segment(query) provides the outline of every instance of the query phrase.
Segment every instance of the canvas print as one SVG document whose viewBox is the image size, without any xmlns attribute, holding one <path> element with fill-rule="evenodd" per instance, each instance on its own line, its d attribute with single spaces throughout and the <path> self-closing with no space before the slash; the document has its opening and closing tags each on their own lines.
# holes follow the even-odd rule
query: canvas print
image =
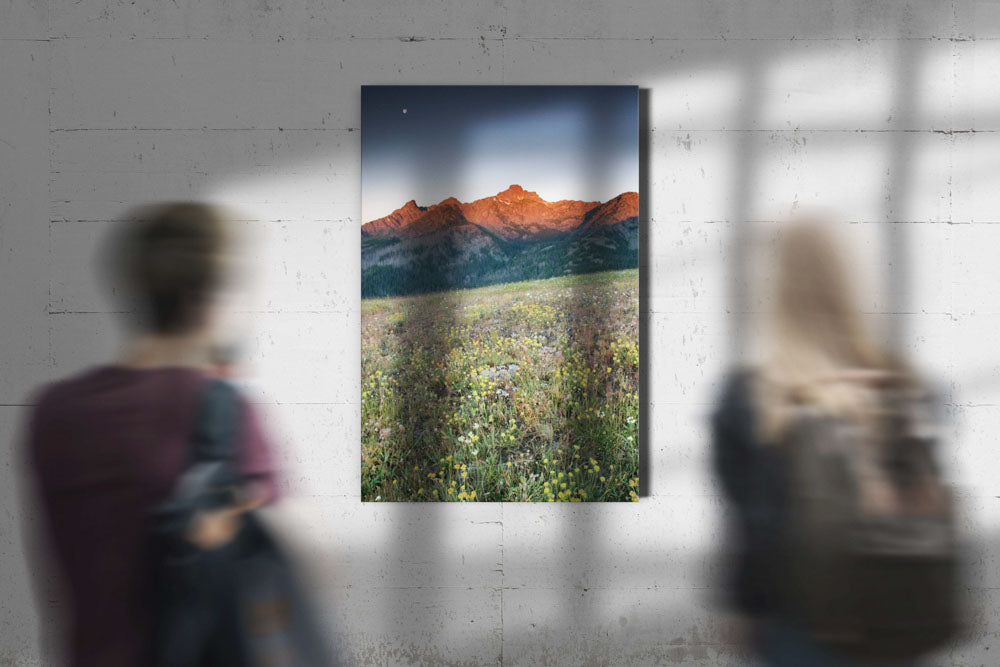
<svg viewBox="0 0 1000 667">
<path fill-rule="evenodd" d="M 362 301 L 361 492 L 363 501 L 494 502 L 638 501 L 639 413 L 639 228 L 638 89 L 633 86 L 366 86 L 362 88 L 362 180 L 361 281 Z"/>
</svg>

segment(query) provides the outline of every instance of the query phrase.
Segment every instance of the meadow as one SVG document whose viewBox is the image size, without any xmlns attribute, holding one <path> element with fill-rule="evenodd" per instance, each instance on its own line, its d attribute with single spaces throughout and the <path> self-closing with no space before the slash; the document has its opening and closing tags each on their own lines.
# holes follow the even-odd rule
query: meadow
<svg viewBox="0 0 1000 667">
<path fill-rule="evenodd" d="M 638 269 L 630 269 L 537 280 L 415 296 L 362 300 L 362 499 L 366 501 L 637 501 L 638 480 Z"/>
</svg>

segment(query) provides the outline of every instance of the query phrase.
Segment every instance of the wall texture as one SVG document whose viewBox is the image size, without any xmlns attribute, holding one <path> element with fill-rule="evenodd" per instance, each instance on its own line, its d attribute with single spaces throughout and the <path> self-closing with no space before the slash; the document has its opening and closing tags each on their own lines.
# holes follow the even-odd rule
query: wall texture
<svg viewBox="0 0 1000 667">
<path fill-rule="evenodd" d="M 251 355 L 257 370 L 255 392 L 280 440 L 289 483 L 303 504 L 297 534 L 329 608 L 328 621 L 350 661 L 365 664 L 738 664 L 712 597 L 724 512 L 707 468 L 705 416 L 734 349 L 733 322 L 759 302 L 733 278 L 754 242 L 744 223 L 815 206 L 837 210 L 858 250 L 858 267 L 872 267 L 868 308 L 943 384 L 953 426 L 945 460 L 962 486 L 975 606 L 970 640 L 941 657 L 946 665 L 995 665 L 1000 629 L 1000 464 L 995 452 L 1000 419 L 1000 355 L 994 338 L 1000 322 L 1000 182 L 1000 2 L 629 0 L 464 0 L 258 0 L 0 0 L 0 439 L 5 445 L 0 489 L 0 665 L 42 663 L 38 625 L 60 610 L 58 591 L 34 607 L 19 524 L 33 521 L 31 510 L 19 510 L 10 448 L 35 385 L 115 354 L 115 327 L 93 272 L 94 253 L 112 220 L 133 202 L 200 197 L 239 205 L 262 240 L 255 253 L 262 284 Z M 359 85 L 369 83 L 632 83 L 648 90 L 644 311 L 647 494 L 638 505 L 362 505 L 359 501 Z"/>
</svg>

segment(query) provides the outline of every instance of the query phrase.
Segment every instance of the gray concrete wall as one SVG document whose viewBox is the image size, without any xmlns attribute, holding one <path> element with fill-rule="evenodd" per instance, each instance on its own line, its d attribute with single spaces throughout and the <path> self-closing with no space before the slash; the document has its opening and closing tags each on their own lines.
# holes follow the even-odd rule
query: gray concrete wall
<svg viewBox="0 0 1000 667">
<path fill-rule="evenodd" d="M 732 268 L 742 256 L 741 220 L 764 220 L 806 207 L 830 207 L 845 217 L 862 265 L 875 266 L 868 307 L 944 385 L 953 427 L 945 459 L 962 485 L 976 610 L 970 639 L 941 658 L 945 665 L 994 665 L 1000 628 L 1000 457 L 1000 349 L 995 342 L 1000 318 L 1000 186 L 1000 2 L 840 1 L 438 1 L 0 0 L 0 438 L 5 444 L 0 486 L 0 665 L 43 662 L 39 625 L 62 605 L 55 591 L 33 606 L 22 539 L 9 445 L 27 411 L 30 388 L 115 354 L 114 321 L 91 268 L 94 252 L 113 219 L 132 203 L 175 198 L 201 198 L 240 205 L 263 240 L 257 251 L 262 288 L 251 355 L 257 371 L 255 395 L 280 441 L 282 462 L 302 507 L 296 536 L 319 581 L 329 623 L 352 661 L 361 664 L 739 664 L 725 640 L 711 588 L 722 531 L 722 507 L 707 469 L 705 417 L 733 347 Z M 645 310 L 648 495 L 637 505 L 364 505 L 359 502 L 359 85 L 391 83 L 632 83 L 649 91 Z"/>
</svg>

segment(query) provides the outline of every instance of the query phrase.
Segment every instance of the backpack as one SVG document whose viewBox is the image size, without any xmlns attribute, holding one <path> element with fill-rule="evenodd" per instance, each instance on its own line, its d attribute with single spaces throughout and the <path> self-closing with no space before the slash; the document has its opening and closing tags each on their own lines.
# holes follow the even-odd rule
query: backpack
<svg viewBox="0 0 1000 667">
<path fill-rule="evenodd" d="M 217 667 L 296 666 L 323 667 L 337 663 L 330 643 L 323 635 L 314 612 L 288 556 L 255 511 L 242 513 L 240 530 L 230 542 L 216 549 L 202 550 L 185 539 L 188 527 L 196 512 L 234 505 L 241 480 L 234 464 L 240 434 L 241 404 L 236 388 L 221 380 L 208 381 L 192 437 L 191 463 L 168 499 L 154 509 L 151 516 L 153 588 L 157 625 L 149 663 L 155 667 Z"/>
<path fill-rule="evenodd" d="M 816 642 L 835 653 L 863 660 L 910 660 L 936 649 L 954 639 L 960 627 L 958 596 L 958 555 L 954 502 L 933 457 L 937 432 L 926 394 L 908 387 L 878 387 L 874 393 L 879 397 L 870 422 L 862 424 L 826 415 L 808 405 L 796 405 L 782 448 L 787 456 L 789 491 L 785 545 L 784 606 L 790 618 L 802 624 Z"/>
</svg>

